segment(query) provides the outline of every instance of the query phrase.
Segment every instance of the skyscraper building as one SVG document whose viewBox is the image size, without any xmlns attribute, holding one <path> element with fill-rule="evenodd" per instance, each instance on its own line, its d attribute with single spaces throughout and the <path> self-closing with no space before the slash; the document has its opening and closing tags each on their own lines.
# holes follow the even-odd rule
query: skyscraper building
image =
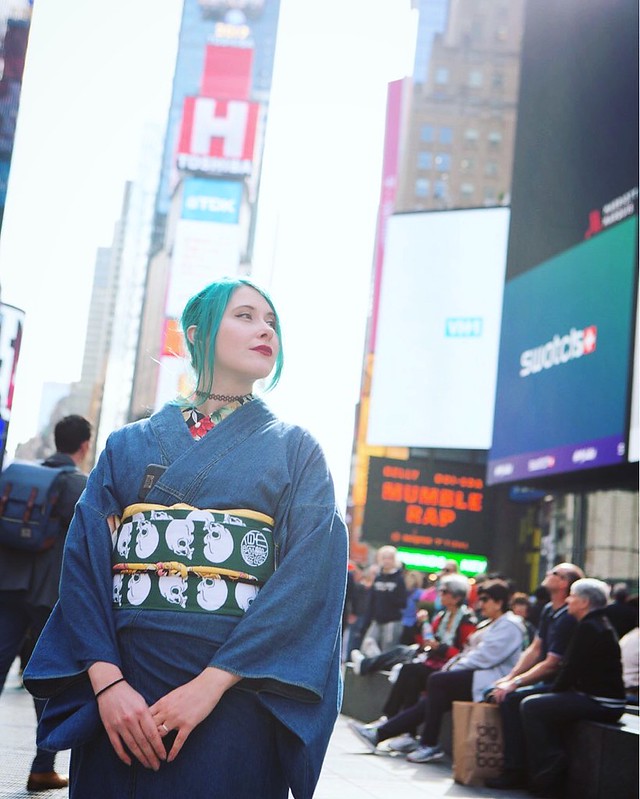
<svg viewBox="0 0 640 799">
<path fill-rule="evenodd" d="M 519 83 L 520 47 L 523 28 L 524 0 L 418 0 L 420 13 L 410 114 L 407 128 L 405 157 L 400 171 L 396 210 L 404 211 L 489 206 L 509 203 Z"/>
</svg>

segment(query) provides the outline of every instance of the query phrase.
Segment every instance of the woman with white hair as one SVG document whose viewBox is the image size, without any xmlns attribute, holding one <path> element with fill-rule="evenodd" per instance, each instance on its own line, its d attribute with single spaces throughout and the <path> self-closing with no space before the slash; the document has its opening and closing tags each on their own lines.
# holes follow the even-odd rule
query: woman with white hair
<svg viewBox="0 0 640 799">
<path fill-rule="evenodd" d="M 624 711 L 625 699 L 620 650 L 616 634 L 605 612 L 609 596 L 609 589 L 606 583 L 592 578 L 582 578 L 573 583 L 567 601 L 569 613 L 579 621 L 569 644 L 564 661 L 550 693 L 534 695 L 524 699 L 520 707 L 526 739 L 531 789 L 550 795 L 563 795 L 567 764 L 567 757 L 564 745 L 564 734 L 569 724 L 583 719 L 609 723 L 617 721 Z"/>
</svg>

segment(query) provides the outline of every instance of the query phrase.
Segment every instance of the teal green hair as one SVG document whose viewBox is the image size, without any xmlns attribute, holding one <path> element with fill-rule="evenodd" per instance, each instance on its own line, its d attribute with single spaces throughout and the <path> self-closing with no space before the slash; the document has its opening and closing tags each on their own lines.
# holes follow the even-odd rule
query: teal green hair
<svg viewBox="0 0 640 799">
<path fill-rule="evenodd" d="M 267 301 L 275 316 L 275 327 L 280 343 L 274 369 L 265 390 L 272 390 L 279 381 L 283 366 L 283 356 L 282 341 L 279 317 L 272 301 L 268 294 L 247 278 L 223 278 L 208 285 L 196 294 L 187 303 L 180 319 L 186 345 L 196 377 L 196 387 L 191 398 L 197 404 L 203 402 L 212 390 L 215 365 L 215 342 L 223 315 L 230 299 L 235 290 L 243 285 L 254 289 Z M 187 331 L 193 325 L 197 329 L 193 344 L 188 340 Z M 202 383 L 207 375 L 208 385 Z M 206 330 L 206 336 L 197 335 Z"/>
</svg>

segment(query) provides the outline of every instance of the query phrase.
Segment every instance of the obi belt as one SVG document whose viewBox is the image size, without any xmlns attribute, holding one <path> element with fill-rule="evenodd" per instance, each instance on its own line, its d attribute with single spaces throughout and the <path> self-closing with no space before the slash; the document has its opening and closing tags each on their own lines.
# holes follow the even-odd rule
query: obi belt
<svg viewBox="0 0 640 799">
<path fill-rule="evenodd" d="M 115 533 L 112 557 L 113 585 L 113 608 L 118 609 L 147 609 L 195 612 L 242 616 L 256 597 L 260 588 L 274 571 L 276 563 L 272 518 L 259 512 L 247 509 L 231 509 L 227 510 L 199 509 L 183 504 L 169 506 L 138 504 L 126 507 L 120 524 Z"/>
</svg>

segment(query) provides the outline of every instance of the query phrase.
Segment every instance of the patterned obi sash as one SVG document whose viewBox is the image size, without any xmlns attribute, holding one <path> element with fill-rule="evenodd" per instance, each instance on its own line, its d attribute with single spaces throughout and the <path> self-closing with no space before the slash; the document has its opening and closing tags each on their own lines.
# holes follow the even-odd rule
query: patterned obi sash
<svg viewBox="0 0 640 799">
<path fill-rule="evenodd" d="M 181 504 L 169 507 L 149 504 L 136 504 L 126 508 L 120 525 L 116 531 L 112 559 L 114 608 L 131 608 L 161 610 L 178 610 L 239 616 L 243 615 L 275 568 L 275 549 L 273 537 L 274 520 L 266 515 L 249 509 L 204 510 Z"/>
</svg>

